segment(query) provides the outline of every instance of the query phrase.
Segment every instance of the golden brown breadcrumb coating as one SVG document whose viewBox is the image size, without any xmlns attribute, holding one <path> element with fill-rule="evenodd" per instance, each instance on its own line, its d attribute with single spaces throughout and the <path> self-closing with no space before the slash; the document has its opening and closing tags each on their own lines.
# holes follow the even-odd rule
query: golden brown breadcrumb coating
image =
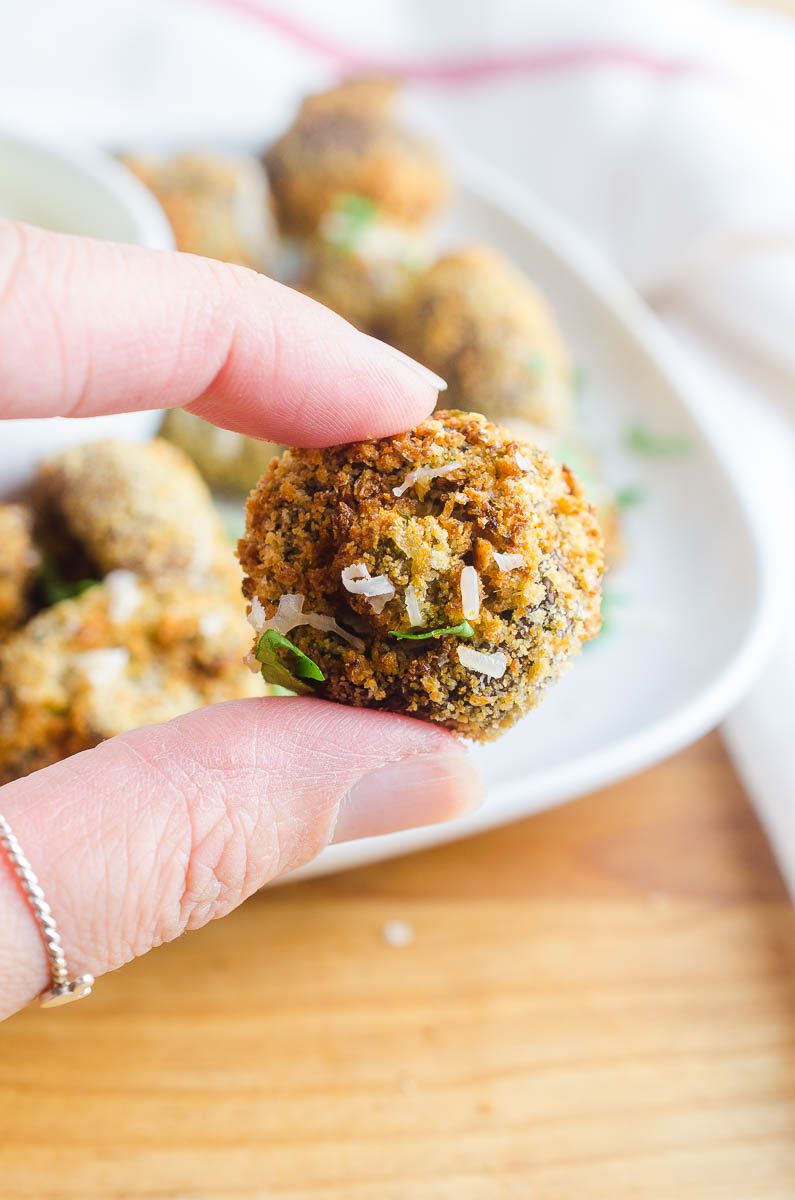
<svg viewBox="0 0 795 1200">
<path fill-rule="evenodd" d="M 310 684 L 315 694 L 345 703 L 408 713 L 438 722 L 479 741 L 496 737 L 538 702 L 544 687 L 561 673 L 572 654 L 599 629 L 600 578 L 603 566 L 602 540 L 593 512 L 571 472 L 556 465 L 544 451 L 518 440 L 476 413 L 440 412 L 407 434 L 325 450 L 291 450 L 270 464 L 247 506 L 247 532 L 238 545 L 246 597 L 259 599 L 266 620 L 273 619 L 282 595 L 303 594 L 305 612 L 329 615 L 360 642 L 360 650 L 336 634 L 299 623 L 286 635 L 318 665 L 326 679 Z M 384 577 L 395 593 L 378 613 L 379 602 L 346 589 L 342 572 Z M 466 617 L 475 635 L 406 640 L 393 635 L 459 626 Z M 462 569 L 475 568 L 480 612 L 468 615 L 462 589 Z M 470 649 L 486 654 L 493 677 L 462 662 Z M 412 470 L 429 467 L 446 472 L 413 482 Z M 421 613 L 421 627 L 409 619 L 409 594 Z M 283 650 L 281 659 L 289 670 L 293 655 Z"/>
<path fill-rule="evenodd" d="M 385 221 L 376 205 L 362 197 L 350 195 L 340 198 L 331 211 L 324 216 L 316 235 L 307 240 L 303 248 L 303 270 L 299 278 L 300 290 L 323 303 L 363 331 L 376 336 L 385 336 L 393 325 L 397 308 L 418 273 L 428 267 L 431 257 L 426 239 L 420 234 Z"/>
<path fill-rule="evenodd" d="M 154 194 L 168 218 L 179 250 L 249 267 L 261 271 L 267 268 L 275 254 L 275 225 L 271 209 L 267 178 L 261 163 L 252 156 L 195 151 L 171 156 L 126 156 L 123 161 Z"/>
<path fill-rule="evenodd" d="M 32 514 L 26 506 L 19 504 L 2 504 L 0 508 L 0 638 L 21 623 L 29 612 L 30 592 L 39 562 L 39 556 L 32 542 Z"/>
<path fill-rule="evenodd" d="M 62 601 L 38 614 L 0 646 L 0 782 L 7 782 L 131 728 L 172 718 L 212 702 L 263 694 L 263 685 L 242 665 L 251 632 L 240 614 L 239 589 L 207 595 L 178 584 L 161 587 L 119 570 L 78 597 Z"/>
<path fill-rule="evenodd" d="M 291 126 L 267 151 L 265 159 L 279 224 L 284 233 L 306 236 L 314 232 L 322 218 L 340 196 L 352 193 L 372 200 L 386 218 L 405 226 L 417 226 L 441 205 L 448 192 L 448 179 L 434 150 L 421 138 L 400 126 L 392 111 L 397 84 L 385 79 L 355 79 L 304 99 Z"/>
<path fill-rule="evenodd" d="M 397 310 L 388 340 L 444 378 L 449 386 L 443 401 L 453 407 L 482 412 L 495 422 L 517 417 L 557 431 L 567 428 L 572 416 L 572 388 L 571 369 L 564 342 L 547 302 L 537 289 L 500 254 L 484 246 L 474 245 L 438 260 L 430 269 L 418 275 Z"/>
<path fill-rule="evenodd" d="M 178 573 L 212 584 L 219 576 L 228 584 L 236 570 L 227 539 L 208 490 L 193 464 L 181 450 L 160 438 L 147 443 L 101 442 L 67 449 L 39 466 L 34 492 L 43 540 L 56 559 L 81 556 L 87 561 L 81 574 L 100 576 L 121 566 L 156 580 Z"/>
</svg>

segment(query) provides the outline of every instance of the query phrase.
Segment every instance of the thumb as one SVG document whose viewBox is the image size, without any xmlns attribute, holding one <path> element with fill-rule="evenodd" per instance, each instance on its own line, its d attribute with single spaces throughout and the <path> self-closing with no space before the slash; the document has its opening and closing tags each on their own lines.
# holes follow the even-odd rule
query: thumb
<svg viewBox="0 0 795 1200">
<path fill-rule="evenodd" d="M 402 717 L 310 700 L 282 698 L 232 702 L 198 711 L 163 725 L 134 730 L 0 789 L 0 806 L 35 871 L 58 924 L 71 974 L 101 973 L 232 910 L 264 883 L 312 858 L 327 844 L 445 820 L 470 810 L 480 797 L 477 776 L 462 745 L 442 729 Z M 0 982 L 0 1018 L 16 1010 L 48 986 L 48 966 L 39 934 L 8 861 L 0 849 L 0 962 L 8 965 Z"/>
</svg>

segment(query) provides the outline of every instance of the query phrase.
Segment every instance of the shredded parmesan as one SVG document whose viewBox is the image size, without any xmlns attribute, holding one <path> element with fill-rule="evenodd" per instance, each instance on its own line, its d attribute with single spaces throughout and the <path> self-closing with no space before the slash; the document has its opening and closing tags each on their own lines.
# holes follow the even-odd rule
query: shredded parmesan
<svg viewBox="0 0 795 1200">
<path fill-rule="evenodd" d="M 255 595 L 252 600 L 250 609 L 247 615 L 248 622 L 256 633 L 262 632 L 265 622 L 265 616 L 264 609 L 257 595 Z"/>
<path fill-rule="evenodd" d="M 473 566 L 466 566 L 461 570 L 460 581 L 460 587 L 463 615 L 466 620 L 476 620 L 480 612 L 480 599 L 479 578 L 477 572 Z"/>
<path fill-rule="evenodd" d="M 102 689 L 112 683 L 125 669 L 129 661 L 129 651 L 122 647 L 115 647 L 85 651 L 78 655 L 76 661 L 78 668 L 84 676 L 92 690 Z"/>
<path fill-rule="evenodd" d="M 104 583 L 108 593 L 108 616 L 112 622 L 124 623 L 133 615 L 140 605 L 142 598 L 137 575 L 132 571 L 125 569 L 118 569 L 110 572 L 105 578 Z"/>
<path fill-rule="evenodd" d="M 376 614 L 381 613 L 386 603 L 395 596 L 395 588 L 386 575 L 372 576 L 364 563 L 358 563 L 343 569 L 341 573 L 343 585 L 348 592 L 365 596 Z"/>
<path fill-rule="evenodd" d="M 400 497 L 411 487 L 416 483 L 425 480 L 429 481 L 435 478 L 445 476 L 461 468 L 463 464 L 457 460 L 437 467 L 423 467 L 415 468 L 407 474 L 402 484 L 392 489 L 394 496 Z"/>
<path fill-rule="evenodd" d="M 532 468 L 532 462 L 525 456 L 518 451 L 515 455 L 515 460 L 520 469 L 525 472 L 529 472 Z"/>
<path fill-rule="evenodd" d="M 409 584 L 406 589 L 405 596 L 406 609 L 411 627 L 421 626 L 423 622 L 423 616 L 417 593 L 413 585 Z"/>
<path fill-rule="evenodd" d="M 276 614 L 269 621 L 264 621 L 257 632 L 261 633 L 268 629 L 275 629 L 285 637 L 293 628 L 303 625 L 307 625 L 325 632 L 334 632 L 354 648 L 358 650 L 364 650 L 364 644 L 362 640 L 354 636 L 340 626 L 333 617 L 312 612 L 303 612 L 303 605 L 305 597 L 301 594 L 283 594 L 280 598 Z"/>
<path fill-rule="evenodd" d="M 224 614 L 216 610 L 205 612 L 200 616 L 198 625 L 201 636 L 205 638 L 210 639 L 218 635 L 224 627 Z"/>
<path fill-rule="evenodd" d="M 334 618 L 321 614 L 311 612 L 302 614 L 301 620 L 295 624 L 307 624 L 322 631 L 335 633 L 354 648 L 360 651 L 364 649 L 364 642 L 350 633 L 338 624 Z"/>
<path fill-rule="evenodd" d="M 257 632 L 261 632 L 268 628 L 272 628 L 285 636 L 292 628 L 303 623 L 302 614 L 304 596 L 300 594 L 283 594 L 279 600 L 277 610 L 273 618 L 268 621 L 265 621 L 263 609 L 261 623 Z"/>
<path fill-rule="evenodd" d="M 462 665 L 469 670 L 497 679 L 503 676 L 507 668 L 507 656 L 502 652 L 486 653 L 477 651 L 467 645 L 458 645 L 457 650 L 457 656 Z"/>
<path fill-rule="evenodd" d="M 522 555 L 511 553 L 502 553 L 494 551 L 493 556 L 499 570 L 503 572 L 509 572 L 524 566 L 524 561 Z"/>
</svg>

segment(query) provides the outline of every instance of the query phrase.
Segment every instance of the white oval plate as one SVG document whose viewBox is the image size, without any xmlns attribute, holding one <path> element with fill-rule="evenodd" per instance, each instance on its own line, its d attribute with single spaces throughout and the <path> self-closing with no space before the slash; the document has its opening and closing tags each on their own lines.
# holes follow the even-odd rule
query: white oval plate
<svg viewBox="0 0 795 1200">
<path fill-rule="evenodd" d="M 677 377 L 675 350 L 661 326 L 631 289 L 587 244 L 539 201 L 489 167 L 463 159 L 457 162 L 458 197 L 443 237 L 447 244 L 483 239 L 498 247 L 533 278 L 550 298 L 584 377 L 582 427 L 600 453 L 612 485 L 641 487 L 646 498 L 626 514 L 627 562 L 607 577 L 607 592 L 622 599 L 611 607 L 611 628 L 577 660 L 569 674 L 550 690 L 542 705 L 493 745 L 473 749 L 488 785 L 488 799 L 479 811 L 459 821 L 329 848 L 289 879 L 321 875 L 451 841 L 515 820 L 620 779 L 670 754 L 715 725 L 743 693 L 764 661 L 771 631 L 768 573 L 755 525 Z M 687 440 L 688 454 L 675 457 L 646 457 L 626 447 L 626 430 L 634 424 Z"/>
</svg>

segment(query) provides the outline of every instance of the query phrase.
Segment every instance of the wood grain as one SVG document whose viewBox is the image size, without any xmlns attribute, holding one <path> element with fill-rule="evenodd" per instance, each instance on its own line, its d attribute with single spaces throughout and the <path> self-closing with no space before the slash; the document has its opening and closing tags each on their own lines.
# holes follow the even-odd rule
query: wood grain
<svg viewBox="0 0 795 1200">
<path fill-rule="evenodd" d="M 715 734 L 683 754 L 630 782 L 505 830 L 411 858 L 258 896 L 232 917 L 103 980 L 93 1000 L 52 1015 L 30 1009 L 0 1029 L 0 1195 L 6 1200 L 84 1197 L 341 1200 L 787 1200 L 795 1196 L 795 921 L 768 849 Z M 401 950 L 385 943 L 382 926 L 393 917 L 412 923 L 416 940 Z"/>
</svg>

